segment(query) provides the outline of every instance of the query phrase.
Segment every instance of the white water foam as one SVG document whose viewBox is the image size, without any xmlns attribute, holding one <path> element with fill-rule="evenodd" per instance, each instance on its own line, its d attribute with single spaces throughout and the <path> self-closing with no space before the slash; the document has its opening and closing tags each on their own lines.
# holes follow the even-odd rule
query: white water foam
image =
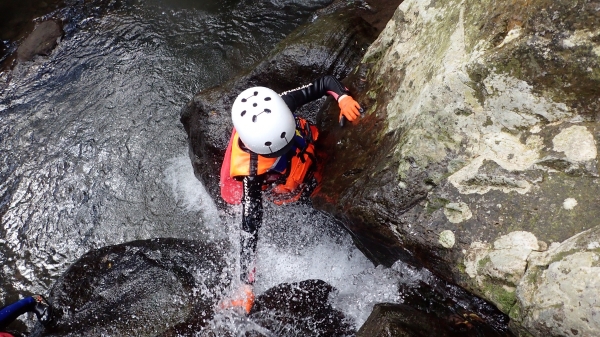
<svg viewBox="0 0 600 337">
<path fill-rule="evenodd" d="M 170 187 L 178 207 L 183 211 L 194 213 L 195 212 L 199 213 L 205 225 L 218 229 L 221 221 L 219 217 L 219 213 L 213 200 L 206 190 L 203 184 L 195 177 L 188 154 L 183 154 L 174 158 L 170 159 L 164 173 L 164 182 Z"/>
<path fill-rule="evenodd" d="M 282 283 L 290 283 L 313 279 L 323 280 L 336 289 L 330 296 L 330 302 L 334 308 L 343 312 L 348 318 L 353 319 L 357 328 L 366 321 L 374 304 L 384 302 L 399 302 L 397 273 L 389 269 L 374 266 L 353 244 L 350 236 L 341 226 L 308 205 L 297 205 L 280 207 L 272 206 L 265 201 L 265 210 L 262 228 L 260 229 L 257 256 L 257 278 L 254 291 L 259 295 L 269 289 Z M 234 249 L 239 250 L 239 228 L 241 217 L 238 211 L 239 206 L 231 206 L 235 211 L 219 220 L 219 213 L 214 202 L 202 184 L 195 176 L 188 155 L 181 155 L 170 160 L 165 173 L 165 181 L 171 186 L 173 195 L 183 210 L 190 212 L 200 212 L 203 219 L 211 219 L 212 227 L 216 235 L 228 235 Z M 232 263 L 232 270 L 238 270 L 237 261 Z M 239 252 L 232 252 L 234 256 Z"/>
</svg>

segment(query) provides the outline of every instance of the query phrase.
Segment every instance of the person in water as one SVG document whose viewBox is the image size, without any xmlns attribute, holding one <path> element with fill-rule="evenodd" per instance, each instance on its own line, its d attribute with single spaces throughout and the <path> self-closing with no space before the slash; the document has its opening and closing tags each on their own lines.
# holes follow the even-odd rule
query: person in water
<svg viewBox="0 0 600 337">
<path fill-rule="evenodd" d="M 361 106 L 350 96 L 348 89 L 332 76 L 325 76 L 307 85 L 279 94 L 269 88 L 261 87 L 249 88 L 240 93 L 232 105 L 231 114 L 234 127 L 221 172 L 221 194 L 228 203 L 236 203 L 240 200 L 232 200 L 223 183 L 224 178 L 241 182 L 242 227 L 240 265 L 242 286 L 229 302 L 221 305 L 228 307 L 242 307 L 248 314 L 254 302 L 253 286 L 255 271 L 254 267 L 258 236 L 263 217 L 262 196 L 264 192 L 267 198 L 278 205 L 294 202 L 312 193 L 318 182 L 314 144 L 318 136 L 318 129 L 305 119 L 294 115 L 293 112 L 302 105 L 328 95 L 336 99 L 340 108 L 339 121 L 355 121 L 362 112 Z"/>
<path fill-rule="evenodd" d="M 18 301 L 0 308 L 0 337 L 13 337 L 13 335 L 7 332 L 3 332 L 9 324 L 16 320 L 19 316 L 28 312 L 33 312 L 37 317 L 40 323 L 46 326 L 51 322 L 52 316 L 52 308 L 48 301 L 41 295 L 34 295 L 22 299 Z"/>
</svg>

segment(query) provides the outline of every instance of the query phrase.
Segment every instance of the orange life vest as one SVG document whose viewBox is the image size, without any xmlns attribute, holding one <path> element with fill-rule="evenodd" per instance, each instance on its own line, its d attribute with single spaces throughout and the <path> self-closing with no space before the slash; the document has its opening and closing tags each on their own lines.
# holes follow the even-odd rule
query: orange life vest
<svg viewBox="0 0 600 337">
<path fill-rule="evenodd" d="M 232 141 L 230 171 L 230 177 L 235 178 L 251 175 L 261 175 L 266 173 L 277 164 L 277 162 L 283 157 L 272 158 L 268 158 L 251 152 L 241 147 L 239 138 L 239 134 L 236 133 Z"/>
<path fill-rule="evenodd" d="M 275 167 L 282 167 L 280 161 L 289 159 L 289 154 L 274 158 L 269 158 L 252 152 L 242 147 L 240 143 L 239 135 L 236 133 L 233 138 L 231 151 L 230 174 L 231 178 L 237 178 L 250 175 L 261 175 L 267 173 L 277 173 L 284 174 L 286 171 L 285 165 L 282 170 Z M 297 148 L 296 152 L 303 152 L 308 150 L 314 156 L 314 143 L 318 136 L 318 131 L 316 127 L 304 119 L 296 116 L 297 122 L 296 137 L 300 137 L 306 145 L 306 149 L 301 149 Z"/>
<path fill-rule="evenodd" d="M 314 143 L 318 137 L 318 129 L 303 118 L 296 117 L 297 124 L 296 133 L 294 141 L 298 144 L 296 147 L 295 152 L 286 154 L 276 158 L 268 158 L 252 152 L 242 147 L 237 132 L 234 136 L 231 151 L 230 177 L 235 178 L 239 178 L 250 175 L 258 175 L 274 173 L 280 176 L 279 183 L 272 188 L 269 199 L 279 205 L 295 201 L 300 198 L 303 187 L 303 183 L 309 178 L 311 170 L 314 170 L 313 164 L 317 164 L 314 151 Z"/>
</svg>

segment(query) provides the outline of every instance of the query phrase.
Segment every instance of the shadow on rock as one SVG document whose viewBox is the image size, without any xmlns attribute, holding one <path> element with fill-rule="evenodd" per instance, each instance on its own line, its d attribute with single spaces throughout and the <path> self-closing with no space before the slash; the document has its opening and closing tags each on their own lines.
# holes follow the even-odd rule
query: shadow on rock
<svg viewBox="0 0 600 337">
<path fill-rule="evenodd" d="M 503 337 L 514 336 L 508 328 L 509 318 L 490 303 L 475 296 L 455 285 L 444 281 L 425 269 L 418 269 L 398 261 L 392 268 L 397 274 L 398 278 L 406 281 L 398 284 L 400 296 L 402 300 L 402 304 L 384 303 L 377 304 L 369 317 L 357 333 L 357 337 L 411 336 L 412 337 L 428 336 L 451 337 Z"/>
</svg>

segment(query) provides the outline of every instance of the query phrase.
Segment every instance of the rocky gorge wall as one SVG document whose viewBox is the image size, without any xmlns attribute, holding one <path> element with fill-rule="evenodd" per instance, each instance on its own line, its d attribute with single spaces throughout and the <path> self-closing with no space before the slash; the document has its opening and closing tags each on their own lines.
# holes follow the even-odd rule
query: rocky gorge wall
<svg viewBox="0 0 600 337">
<path fill-rule="evenodd" d="M 326 159 L 322 186 L 313 199 L 315 206 L 338 217 L 353 234 L 359 247 L 374 261 L 389 266 L 399 258 L 427 268 L 489 300 L 511 317 L 512 330 L 520 335 L 547 336 L 600 336 L 597 296 L 600 284 L 598 222 L 600 215 L 597 146 L 600 79 L 600 1 L 548 1 L 542 0 L 492 1 L 429 1 L 405 0 L 346 82 L 368 111 L 360 123 L 340 129 L 332 119 L 321 118 L 322 135 L 319 146 Z"/>
</svg>

